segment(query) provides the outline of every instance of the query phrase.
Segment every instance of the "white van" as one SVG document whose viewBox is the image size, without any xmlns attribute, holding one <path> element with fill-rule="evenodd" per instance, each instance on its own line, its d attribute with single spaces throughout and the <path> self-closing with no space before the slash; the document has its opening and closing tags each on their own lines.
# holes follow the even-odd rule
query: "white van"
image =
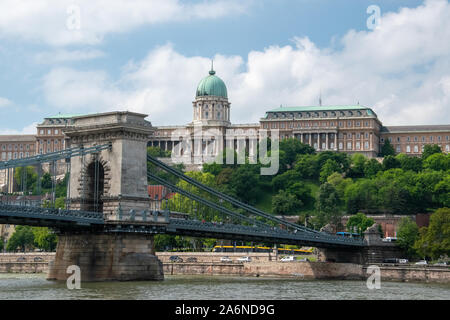
<svg viewBox="0 0 450 320">
<path fill-rule="evenodd" d="M 295 257 L 293 256 L 286 256 L 282 258 L 279 260 L 283 262 L 295 261 Z"/>
</svg>

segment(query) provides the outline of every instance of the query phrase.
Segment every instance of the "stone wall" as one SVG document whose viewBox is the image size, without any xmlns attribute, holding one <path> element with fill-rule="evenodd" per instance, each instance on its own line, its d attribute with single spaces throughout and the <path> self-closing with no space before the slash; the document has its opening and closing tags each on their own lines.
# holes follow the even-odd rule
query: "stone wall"
<svg viewBox="0 0 450 320">
<path fill-rule="evenodd" d="M 384 266 L 380 266 L 381 272 L 381 279 L 387 281 L 421 282 L 450 283 L 450 267 L 420 266 L 411 265 L 409 266 Z M 367 267 L 363 267 L 363 273 L 366 274 Z"/>
</svg>

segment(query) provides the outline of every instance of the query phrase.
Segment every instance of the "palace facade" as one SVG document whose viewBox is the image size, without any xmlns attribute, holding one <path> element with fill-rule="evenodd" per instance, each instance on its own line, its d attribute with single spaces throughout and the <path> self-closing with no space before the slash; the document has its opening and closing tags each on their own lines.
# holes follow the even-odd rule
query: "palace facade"
<svg viewBox="0 0 450 320">
<path fill-rule="evenodd" d="M 245 142 L 247 151 L 253 147 L 251 138 L 256 136 L 259 129 L 272 130 L 279 130 L 280 139 L 295 138 L 319 151 L 331 151 L 344 152 L 349 154 L 360 153 L 371 158 L 378 157 L 383 144 L 389 140 L 397 153 L 403 153 L 413 156 L 420 156 L 426 144 L 438 144 L 445 153 L 450 152 L 450 124 L 438 125 L 384 126 L 372 108 L 360 105 L 281 107 L 266 111 L 265 116 L 258 123 L 248 124 L 231 124 L 230 120 L 231 104 L 228 99 L 226 84 L 211 70 L 208 76 L 201 80 L 197 88 L 195 100 L 193 102 L 193 121 L 185 126 L 163 126 L 157 127 L 149 142 L 150 146 L 157 146 L 165 150 L 175 152 L 186 159 L 192 156 L 196 163 L 203 163 L 216 157 L 224 146 L 236 150 L 240 140 Z M 223 138 L 217 139 L 218 135 L 210 134 L 199 143 L 195 144 L 195 126 L 221 134 Z M 177 148 L 183 140 L 180 136 L 188 137 L 191 147 L 189 155 L 181 148 Z M 236 136 L 227 139 L 227 131 L 233 132 Z"/>
</svg>

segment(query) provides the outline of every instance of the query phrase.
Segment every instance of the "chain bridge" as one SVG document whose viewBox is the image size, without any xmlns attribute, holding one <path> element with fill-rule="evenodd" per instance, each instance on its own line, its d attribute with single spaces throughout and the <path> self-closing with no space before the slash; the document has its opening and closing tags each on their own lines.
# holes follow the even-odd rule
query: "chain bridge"
<svg viewBox="0 0 450 320">
<path fill-rule="evenodd" d="M 52 174 L 51 197 L 45 206 L 27 203 L 25 195 L 32 190 L 27 190 L 26 174 L 22 174 L 22 199 L 13 196 L 7 192 L 0 197 L 0 223 L 50 227 L 58 233 L 59 238 L 55 260 L 50 266 L 48 279 L 65 280 L 68 276 L 66 272 L 68 265 L 80 265 L 83 281 L 114 280 L 157 280 L 163 278 L 162 263 L 155 257 L 153 238 L 154 234 L 166 234 L 199 237 L 318 247 L 336 252 L 343 262 L 360 261 L 362 251 L 368 244 L 363 240 L 345 238 L 314 230 L 280 219 L 203 184 L 147 154 L 146 150 L 148 138 L 153 129 L 150 123 L 144 119 L 147 115 L 129 112 L 111 112 L 74 118 L 73 124 L 63 130 L 71 145 L 65 150 L 31 157 L 0 162 L 0 170 L 6 170 L 8 175 L 12 175 L 15 168 L 35 167 L 40 185 L 43 164 L 48 162 L 50 168 L 55 168 L 57 162 L 66 164 L 67 195 L 64 209 L 55 207 L 56 170 L 49 170 Z M 147 184 L 149 180 L 165 186 L 170 190 L 197 203 L 205 210 L 216 213 L 221 218 L 216 221 L 209 219 L 198 219 L 202 212 L 192 215 L 172 211 L 169 204 L 162 210 L 150 210 Z M 185 182 L 208 196 L 201 196 L 172 183 L 158 174 L 159 170 Z M 41 190 L 42 186 L 38 185 L 36 189 Z"/>
</svg>

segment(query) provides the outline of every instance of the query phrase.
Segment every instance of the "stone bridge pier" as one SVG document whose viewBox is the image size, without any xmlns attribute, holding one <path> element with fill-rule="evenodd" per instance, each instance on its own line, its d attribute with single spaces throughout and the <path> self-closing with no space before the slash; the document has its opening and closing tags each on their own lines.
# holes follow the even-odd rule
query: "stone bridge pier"
<svg viewBox="0 0 450 320">
<path fill-rule="evenodd" d="M 55 260 L 50 264 L 48 279 L 65 280 L 71 275 L 66 273 L 68 265 L 76 265 L 81 268 L 81 281 L 134 280 L 163 280 L 162 264 L 154 254 L 153 235 L 132 233 L 106 232 L 108 226 L 117 225 L 127 219 L 127 214 L 132 211 L 139 212 L 151 210 L 147 188 L 147 143 L 153 130 L 151 123 L 145 120 L 146 115 L 125 111 L 127 112 L 112 112 L 74 117 L 70 126 L 63 130 L 68 139 L 70 147 L 88 147 L 110 143 L 112 148 L 97 153 L 72 158 L 70 164 L 70 179 L 67 198 L 69 209 L 102 212 L 107 226 L 90 230 L 60 230 Z M 161 223 L 156 221 L 147 221 L 142 224 Z"/>
<path fill-rule="evenodd" d="M 402 258 L 403 253 L 395 243 L 385 242 L 382 241 L 381 236 L 378 230 L 378 224 L 374 224 L 364 232 L 364 239 L 368 245 L 359 249 L 319 249 L 319 260 L 323 261 L 334 262 L 351 263 L 367 265 L 367 264 L 382 263 L 384 259 L 393 258 Z"/>
</svg>

